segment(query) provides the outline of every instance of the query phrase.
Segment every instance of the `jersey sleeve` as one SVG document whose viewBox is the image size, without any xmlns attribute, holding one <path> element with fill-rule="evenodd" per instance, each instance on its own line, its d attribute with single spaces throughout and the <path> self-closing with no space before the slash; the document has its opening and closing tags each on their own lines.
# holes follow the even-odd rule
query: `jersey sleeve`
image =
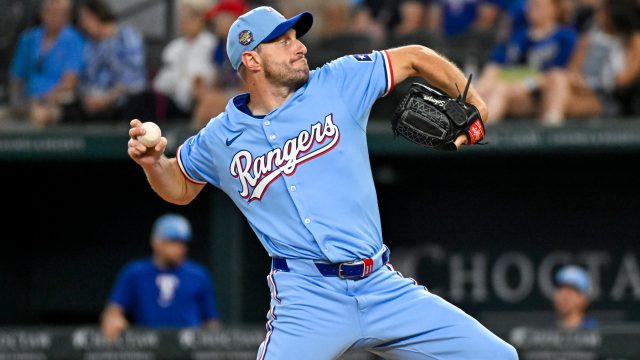
<svg viewBox="0 0 640 360">
<path fill-rule="evenodd" d="M 202 185 L 209 183 L 219 187 L 219 178 L 213 158 L 214 151 L 207 140 L 212 134 L 208 125 L 195 135 L 187 139 L 177 150 L 176 157 L 181 170 L 186 179 L 194 183 Z"/>
<path fill-rule="evenodd" d="M 123 308 L 126 313 L 130 313 L 133 307 L 135 293 L 134 292 L 134 274 L 131 266 L 127 266 L 119 274 L 109 299 L 109 303 L 116 304 Z"/>
<path fill-rule="evenodd" d="M 393 88 L 394 84 L 392 64 L 386 51 L 375 51 L 369 54 L 349 55 L 332 61 L 318 71 L 324 72 L 320 78 L 328 87 L 339 93 L 350 113 L 360 124 L 364 128 L 367 122 L 370 110 L 376 100 L 390 92 Z"/>
<path fill-rule="evenodd" d="M 207 272 L 203 269 L 203 286 L 201 287 L 202 291 L 199 297 L 202 321 L 215 320 L 219 317 L 218 313 L 217 306 L 215 299 L 215 289 L 211 278 Z"/>
</svg>

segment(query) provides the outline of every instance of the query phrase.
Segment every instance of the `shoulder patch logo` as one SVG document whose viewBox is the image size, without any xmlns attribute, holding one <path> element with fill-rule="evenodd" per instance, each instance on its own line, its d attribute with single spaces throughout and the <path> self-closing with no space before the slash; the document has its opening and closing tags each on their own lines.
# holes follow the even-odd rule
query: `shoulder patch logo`
<svg viewBox="0 0 640 360">
<path fill-rule="evenodd" d="M 253 36 L 251 31 L 249 30 L 244 30 L 239 33 L 239 43 L 245 46 L 249 45 L 253 40 Z"/>
<path fill-rule="evenodd" d="M 356 55 L 352 55 L 352 57 L 356 60 L 360 62 L 369 62 L 373 61 L 370 54 L 358 54 Z"/>
</svg>

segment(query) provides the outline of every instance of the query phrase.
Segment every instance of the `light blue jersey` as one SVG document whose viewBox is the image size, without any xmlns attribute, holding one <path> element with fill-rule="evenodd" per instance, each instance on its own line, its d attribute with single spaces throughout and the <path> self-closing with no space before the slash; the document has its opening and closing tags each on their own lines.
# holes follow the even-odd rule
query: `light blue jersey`
<svg viewBox="0 0 640 360">
<path fill-rule="evenodd" d="M 264 340 L 258 350 L 256 360 L 334 360 L 349 352 L 367 351 L 387 359 L 409 360 L 436 359 L 442 360 L 477 359 L 517 360 L 515 350 L 465 313 L 394 270 L 389 262 L 390 250 L 383 244 L 377 198 L 369 160 L 366 131 L 369 114 L 375 101 L 389 92 L 395 83 L 392 63 L 386 50 L 369 54 L 344 56 L 311 72 L 308 81 L 283 104 L 265 116 L 252 116 L 248 106 L 249 94 L 242 94 L 230 100 L 225 111 L 177 149 L 176 159 L 186 179 L 199 184 L 209 183 L 223 190 L 240 209 L 272 258 L 271 271 L 267 277 L 271 295 Z M 227 41 L 227 52 L 235 71 L 242 65 L 242 54 L 281 37 L 292 29 L 298 39 L 310 29 L 313 20 L 310 13 L 304 12 L 288 19 L 272 8 L 263 6 L 252 10 L 239 17 L 231 27 Z"/>
<path fill-rule="evenodd" d="M 178 149 L 177 159 L 186 177 L 193 182 L 214 184 L 228 194 L 245 216 L 271 257 L 311 259 L 329 261 L 334 263 L 367 258 L 379 252 L 383 245 L 376 193 L 371 172 L 365 132 L 371 107 L 376 100 L 390 91 L 393 84 L 391 68 L 387 53 L 377 51 L 370 54 L 345 56 L 311 72 L 307 83 L 295 92 L 289 100 L 263 118 L 252 117 L 237 108 L 246 102 L 248 94 L 240 95 L 228 102 L 226 110 Z"/>
</svg>

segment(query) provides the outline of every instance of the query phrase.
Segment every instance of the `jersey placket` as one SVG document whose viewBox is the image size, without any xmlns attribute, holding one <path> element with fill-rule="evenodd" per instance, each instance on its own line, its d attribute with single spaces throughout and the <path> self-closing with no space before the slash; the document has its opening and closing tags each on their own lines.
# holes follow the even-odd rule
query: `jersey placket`
<svg viewBox="0 0 640 360">
<path fill-rule="evenodd" d="M 314 231 L 315 225 L 314 219 L 308 213 L 305 206 L 303 205 L 302 196 L 303 188 L 302 190 L 297 182 L 300 175 L 294 174 L 289 175 L 283 174 L 282 178 L 284 182 L 289 196 L 295 205 L 298 216 L 300 221 L 313 237 L 317 244 L 317 238 Z M 286 133 L 283 131 L 279 131 L 278 126 L 268 118 L 263 119 L 262 128 L 266 138 L 272 149 L 278 148 L 283 149 L 286 142 L 290 138 L 284 138 L 278 134 Z M 322 244 L 318 243 L 320 249 L 326 257 L 330 251 L 327 247 Z"/>
</svg>

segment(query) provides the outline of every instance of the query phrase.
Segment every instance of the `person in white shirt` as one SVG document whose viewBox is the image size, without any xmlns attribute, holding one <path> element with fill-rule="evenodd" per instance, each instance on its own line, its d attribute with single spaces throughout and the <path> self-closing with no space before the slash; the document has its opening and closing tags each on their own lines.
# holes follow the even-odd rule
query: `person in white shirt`
<svg viewBox="0 0 640 360">
<path fill-rule="evenodd" d="M 207 0 L 179 0 L 179 21 L 180 31 L 182 36 L 170 42 L 163 51 L 162 58 L 162 65 L 153 82 L 153 89 L 166 97 L 165 118 L 177 118 L 189 120 L 193 109 L 196 105 L 203 90 L 212 84 L 215 74 L 215 69 L 210 59 L 211 54 L 218 41 L 216 37 L 206 29 L 204 14 L 211 6 L 211 2 Z"/>
</svg>

